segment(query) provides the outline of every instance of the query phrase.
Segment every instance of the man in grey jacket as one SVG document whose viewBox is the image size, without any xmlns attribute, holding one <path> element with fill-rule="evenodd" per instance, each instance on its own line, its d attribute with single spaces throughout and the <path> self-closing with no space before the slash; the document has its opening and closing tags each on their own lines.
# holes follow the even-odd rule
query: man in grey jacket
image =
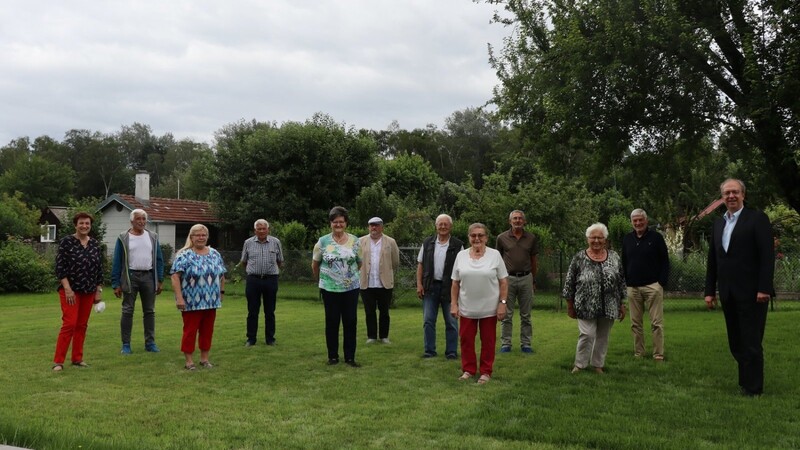
<svg viewBox="0 0 800 450">
<path fill-rule="evenodd" d="M 122 311 L 120 323 L 122 343 L 121 354 L 132 354 L 130 343 L 136 297 L 140 295 L 142 303 L 145 346 L 147 352 L 160 352 L 155 342 L 155 298 L 162 290 L 164 267 L 163 257 L 157 234 L 145 229 L 148 217 L 143 209 L 134 209 L 130 214 L 131 229 L 120 234 L 116 241 L 111 275 L 112 287 L 117 298 L 122 297 Z"/>
</svg>

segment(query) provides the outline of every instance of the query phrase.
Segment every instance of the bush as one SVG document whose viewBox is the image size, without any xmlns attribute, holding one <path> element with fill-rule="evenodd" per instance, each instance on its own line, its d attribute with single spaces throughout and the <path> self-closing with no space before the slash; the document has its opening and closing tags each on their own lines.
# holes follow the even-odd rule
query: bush
<svg viewBox="0 0 800 450">
<path fill-rule="evenodd" d="M 13 292 L 46 292 L 55 290 L 57 286 L 57 281 L 54 271 L 54 261 L 48 260 L 41 256 L 29 245 L 16 239 L 10 239 L 0 245 L 0 293 Z"/>
<path fill-rule="evenodd" d="M 276 224 L 275 236 L 280 240 L 284 250 L 289 249 L 305 249 L 307 246 L 307 231 L 304 225 L 297 221 L 292 221 L 285 224 Z"/>
</svg>

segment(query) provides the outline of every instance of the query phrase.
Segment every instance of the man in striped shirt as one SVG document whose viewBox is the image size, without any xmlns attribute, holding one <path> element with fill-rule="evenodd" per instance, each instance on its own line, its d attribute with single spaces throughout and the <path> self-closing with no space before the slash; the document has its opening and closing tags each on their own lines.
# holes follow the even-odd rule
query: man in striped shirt
<svg viewBox="0 0 800 450">
<path fill-rule="evenodd" d="M 265 341 L 267 345 L 275 345 L 275 312 L 279 270 L 284 261 L 281 244 L 277 238 L 269 236 L 270 229 L 267 221 L 263 219 L 257 219 L 254 224 L 255 235 L 244 242 L 241 260 L 241 264 L 245 265 L 247 276 L 245 291 L 248 304 L 246 348 L 256 345 L 258 329 L 258 321 L 262 300 L 264 309 L 265 321 Z"/>
</svg>

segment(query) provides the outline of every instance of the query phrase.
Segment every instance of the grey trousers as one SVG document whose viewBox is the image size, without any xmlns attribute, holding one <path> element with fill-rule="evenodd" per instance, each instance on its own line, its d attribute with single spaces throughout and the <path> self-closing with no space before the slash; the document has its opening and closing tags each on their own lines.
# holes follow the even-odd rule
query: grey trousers
<svg viewBox="0 0 800 450">
<path fill-rule="evenodd" d="M 155 342 L 155 309 L 156 289 L 153 272 L 130 271 L 130 292 L 123 292 L 122 309 L 120 324 L 122 344 L 130 344 L 134 310 L 137 295 L 140 297 L 143 314 L 143 318 L 145 345 L 150 344 Z"/>
</svg>

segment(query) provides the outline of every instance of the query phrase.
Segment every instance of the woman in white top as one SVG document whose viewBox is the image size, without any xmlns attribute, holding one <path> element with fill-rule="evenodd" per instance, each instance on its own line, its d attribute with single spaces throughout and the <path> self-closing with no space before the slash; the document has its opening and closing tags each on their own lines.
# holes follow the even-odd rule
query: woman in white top
<svg viewBox="0 0 800 450">
<path fill-rule="evenodd" d="M 478 371 L 475 348 L 475 335 L 480 329 L 481 347 L 479 384 L 485 384 L 490 380 L 495 356 L 496 330 L 497 321 L 503 319 L 506 314 L 507 280 L 508 274 L 500 253 L 494 249 L 486 247 L 488 232 L 486 226 L 480 223 L 474 223 L 469 228 L 468 233 L 470 248 L 461 251 L 456 257 L 452 273 L 451 302 L 451 314 L 459 320 L 459 327 L 462 367 L 463 373 L 459 380 L 470 380 Z"/>
</svg>

